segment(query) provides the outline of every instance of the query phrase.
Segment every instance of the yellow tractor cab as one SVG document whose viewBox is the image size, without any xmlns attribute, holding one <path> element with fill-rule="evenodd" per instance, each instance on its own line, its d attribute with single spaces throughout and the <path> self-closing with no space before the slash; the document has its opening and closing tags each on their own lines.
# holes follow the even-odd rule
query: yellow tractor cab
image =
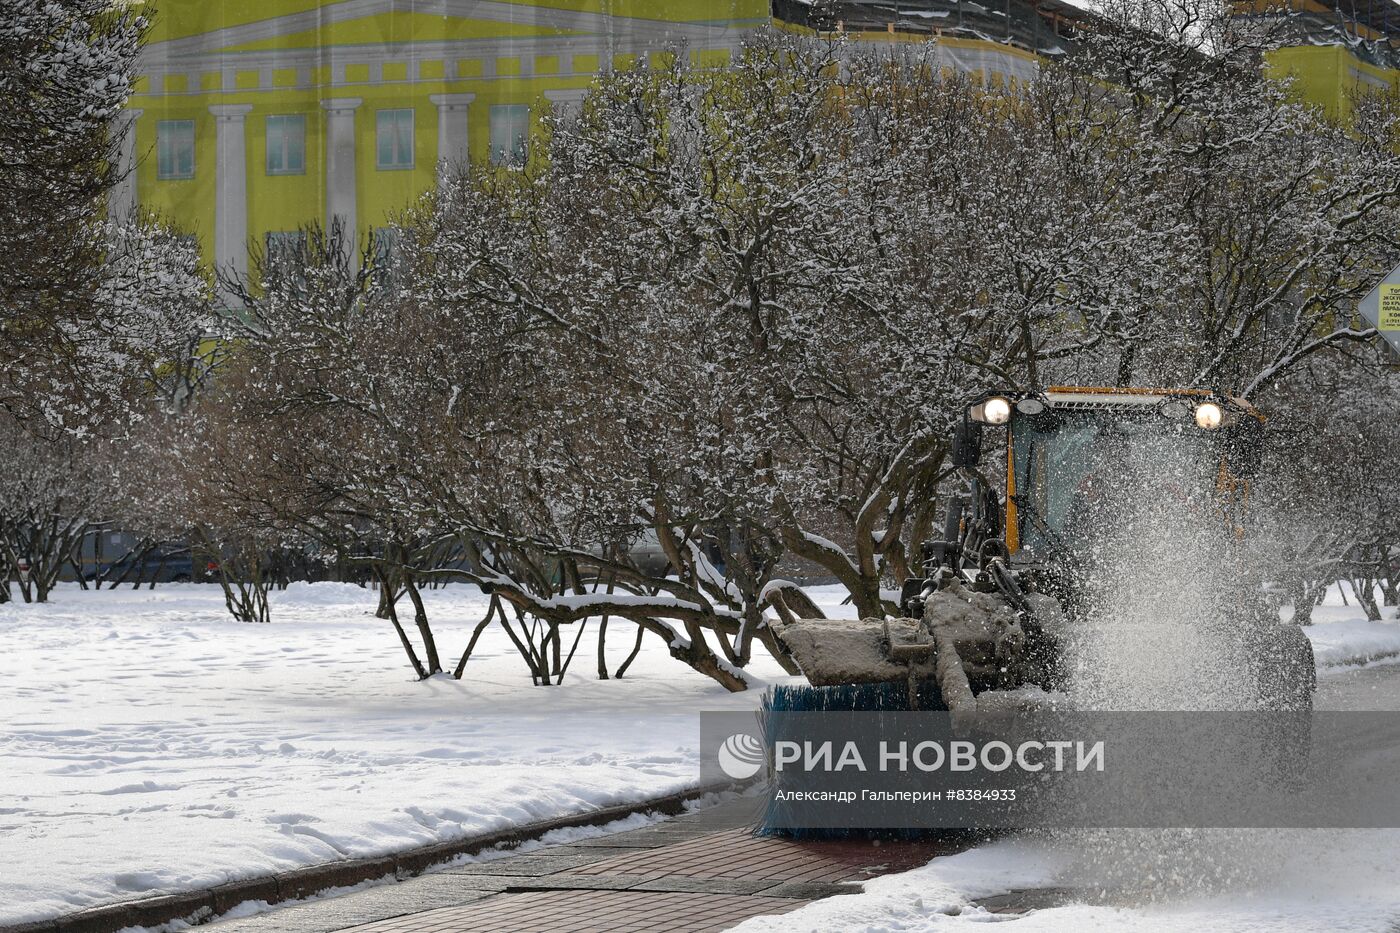
<svg viewBox="0 0 1400 933">
<path fill-rule="evenodd" d="M 988 394 L 967 404 L 955 434 L 951 462 L 969 480 L 968 494 L 949 513 L 959 526 L 946 528 L 942 556 L 956 554 L 982 566 L 997 553 L 1019 566 L 1039 566 L 1089 549 L 1103 529 L 1082 526 L 1085 501 L 1106 500 L 1112 493 L 1144 495 L 1218 517 L 1222 527 L 1242 535 L 1239 510 L 1248 499 L 1249 481 L 1258 464 L 1265 417 L 1247 401 L 1205 389 L 1156 389 L 1055 386 L 1040 394 Z M 1005 429 L 1004 498 L 998 498 L 983 469 L 984 431 Z"/>
</svg>

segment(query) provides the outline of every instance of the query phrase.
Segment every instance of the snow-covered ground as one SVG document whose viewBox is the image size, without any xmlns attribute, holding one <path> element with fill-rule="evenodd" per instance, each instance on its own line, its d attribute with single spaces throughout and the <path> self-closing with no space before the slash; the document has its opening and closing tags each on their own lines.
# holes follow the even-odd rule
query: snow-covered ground
<svg viewBox="0 0 1400 933">
<path fill-rule="evenodd" d="M 751 708 L 761 691 L 732 695 L 668 657 L 653 637 L 623 681 L 594 680 L 594 639 L 587 634 L 562 688 L 533 688 L 508 638 L 495 628 L 484 636 L 463 680 L 414 681 L 390 626 L 373 617 L 374 594 L 349 585 L 315 584 L 275 594 L 272 625 L 246 625 L 229 620 L 216 587 L 188 585 L 94 593 L 63 586 L 49 606 L 0 606 L 0 761 L 0 923 L 46 917 L 113 900 L 198 887 L 347 856 L 367 856 L 678 790 L 697 783 L 697 710 Z M 972 897 L 1062 877 L 1063 840 L 1021 840 L 1000 843 L 871 885 L 869 893 L 811 909 L 850 911 L 851 928 L 891 926 L 890 904 L 903 903 L 912 923 L 944 922 Z M 1364 623 L 1357 610 L 1328 603 L 1310 631 L 1322 666 L 1400 655 L 1400 623 Z M 427 594 L 445 664 L 453 665 L 485 603 L 472 588 L 456 587 Z M 1109 923 L 1123 914 L 1117 907 L 1066 907 L 1042 912 L 1036 922 Z M 836 587 L 811 590 L 830 615 L 850 615 Z M 610 654 L 614 668 L 632 645 L 626 626 L 615 626 Z M 754 662 L 752 674 L 778 681 L 782 671 L 766 657 Z M 1400 856 L 1391 836 L 1378 833 L 1379 847 L 1377 859 Z M 921 906 L 910 906 L 901 884 L 923 891 Z"/>
<path fill-rule="evenodd" d="M 1400 657 L 1400 620 L 1395 607 L 1382 607 L 1383 621 L 1369 621 L 1353 600 L 1346 606 L 1337 587 L 1332 587 L 1325 602 L 1313 611 L 1313 624 L 1307 629 L 1319 668 L 1347 665 Z"/>
<path fill-rule="evenodd" d="M 373 617 L 375 594 L 346 584 L 298 585 L 274 595 L 271 625 L 240 624 L 229 619 L 217 587 L 186 584 L 96 593 L 63 586 L 48 606 L 0 605 L 0 923 L 45 917 L 119 899 L 183 890 L 348 856 L 366 856 L 680 790 L 698 783 L 698 710 L 753 707 L 762 691 L 733 695 L 669 657 L 653 635 L 623 680 L 594 679 L 596 639 L 585 634 L 564 687 L 534 688 L 508 638 L 496 627 L 483 636 L 461 682 L 442 677 L 416 683 L 390 625 Z M 476 588 L 453 587 L 425 594 L 445 664 L 453 667 L 486 603 Z M 614 669 L 632 648 L 633 630 L 614 622 L 609 647 Z M 751 666 L 758 677 L 782 678 L 781 669 L 765 655 Z M 834 589 L 815 594 L 836 614 Z"/>
</svg>

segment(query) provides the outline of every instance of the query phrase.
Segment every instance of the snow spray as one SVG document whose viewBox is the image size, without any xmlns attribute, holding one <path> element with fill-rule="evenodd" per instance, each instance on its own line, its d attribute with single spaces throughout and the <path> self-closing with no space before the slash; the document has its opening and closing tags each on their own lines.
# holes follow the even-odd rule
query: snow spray
<svg viewBox="0 0 1400 933">
<path fill-rule="evenodd" d="M 1240 710 L 1254 708 L 1257 691 L 1233 602 L 1245 587 L 1239 546 L 1214 494 L 1217 459 L 1182 438 L 1145 432 L 1103 445 L 1080 486 L 1084 559 L 1078 583 L 1082 623 L 1067 647 L 1067 691 L 1077 709 L 1118 711 Z M 1051 843 L 1066 856 L 1063 883 L 1127 904 L 1250 890 L 1269 874 L 1275 837 L 1297 831 L 1197 829 L 1112 829 L 1051 832 Z"/>
</svg>

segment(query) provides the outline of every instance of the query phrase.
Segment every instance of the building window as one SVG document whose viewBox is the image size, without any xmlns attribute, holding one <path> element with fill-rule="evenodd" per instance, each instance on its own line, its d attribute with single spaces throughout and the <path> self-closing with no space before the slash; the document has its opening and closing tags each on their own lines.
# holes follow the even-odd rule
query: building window
<svg viewBox="0 0 1400 933">
<path fill-rule="evenodd" d="M 159 179 L 189 179 L 195 176 L 194 120 L 164 120 L 157 123 L 157 158 Z"/>
<path fill-rule="evenodd" d="M 528 152 L 527 147 L 529 123 L 529 107 L 524 105 L 504 105 L 490 107 L 490 157 L 493 164 L 500 165 L 519 166 L 525 162 Z"/>
<path fill-rule="evenodd" d="M 405 169 L 414 167 L 414 111 L 410 109 L 377 110 L 377 168 L 382 169 Z"/>
<path fill-rule="evenodd" d="M 305 117 L 301 115 L 268 115 L 266 119 L 267 152 L 266 173 L 271 175 L 305 174 Z"/>
<path fill-rule="evenodd" d="M 399 232 L 396 227 L 386 226 L 373 229 L 373 257 L 376 267 L 388 269 L 395 263 L 398 254 Z"/>
<path fill-rule="evenodd" d="M 264 273 L 276 273 L 300 281 L 304 271 L 304 257 L 306 238 L 303 231 L 273 231 L 267 233 L 265 239 L 266 248 L 263 269 Z"/>
<path fill-rule="evenodd" d="M 372 230 L 373 237 L 371 258 L 373 263 L 371 267 L 374 280 L 381 285 L 386 285 L 395 281 L 399 255 L 399 230 L 393 226 L 377 227 Z"/>
</svg>

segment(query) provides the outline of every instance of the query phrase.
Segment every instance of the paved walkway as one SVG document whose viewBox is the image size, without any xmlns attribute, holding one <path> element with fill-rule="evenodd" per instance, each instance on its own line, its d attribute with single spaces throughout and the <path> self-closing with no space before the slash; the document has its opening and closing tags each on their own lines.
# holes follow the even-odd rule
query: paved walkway
<svg viewBox="0 0 1400 933">
<path fill-rule="evenodd" d="M 786 913 L 818 898 L 856 892 L 864 879 L 913 867 L 967 846 L 958 842 L 791 841 L 750 835 L 760 801 L 745 798 L 634 830 L 482 862 L 467 863 L 355 893 L 210 925 L 210 933 L 325 933 L 350 929 L 358 933 L 529 933 L 536 931 L 675 931 L 681 933 L 723 930 L 753 916 Z"/>
</svg>

